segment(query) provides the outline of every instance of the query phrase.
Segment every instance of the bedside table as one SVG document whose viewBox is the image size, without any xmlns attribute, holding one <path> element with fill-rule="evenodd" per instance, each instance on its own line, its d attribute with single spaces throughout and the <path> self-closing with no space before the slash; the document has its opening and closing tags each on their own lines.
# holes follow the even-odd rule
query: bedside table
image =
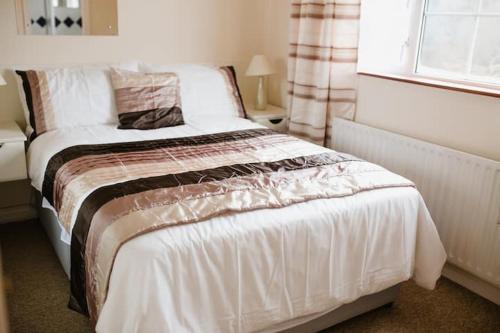
<svg viewBox="0 0 500 333">
<path fill-rule="evenodd" d="M 246 108 L 248 119 L 274 130 L 281 132 L 286 132 L 288 128 L 287 123 L 287 115 L 285 109 L 277 106 L 272 105 L 268 105 L 266 110 L 255 110 L 253 106 Z"/>
<path fill-rule="evenodd" d="M 25 142 L 27 138 L 15 122 L 11 121 L 7 122 L 0 122 L 0 182 L 5 182 L 26 179 L 27 175 L 25 152 Z"/>
</svg>

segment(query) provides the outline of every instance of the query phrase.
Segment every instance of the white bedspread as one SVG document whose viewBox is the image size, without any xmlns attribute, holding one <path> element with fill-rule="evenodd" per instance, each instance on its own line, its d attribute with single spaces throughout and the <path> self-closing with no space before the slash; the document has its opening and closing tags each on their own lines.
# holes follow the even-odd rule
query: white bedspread
<svg viewBox="0 0 500 333">
<path fill-rule="evenodd" d="M 413 277 L 418 284 L 427 288 L 433 288 L 445 261 L 446 256 L 433 222 L 418 191 L 412 188 L 390 188 L 362 193 L 350 197 L 324 200 L 316 200 L 279 209 L 267 209 L 215 218 L 205 222 L 169 228 L 149 233 L 129 241 L 120 249 L 114 265 L 107 299 L 97 325 L 97 332 L 245 332 L 260 331 L 285 321 L 330 310 L 368 294 L 377 292 Z M 226 121 L 203 119 L 185 126 L 146 131 L 118 130 L 111 126 L 88 127 L 47 133 L 33 141 L 28 153 L 29 173 L 34 187 L 41 190 L 45 168 L 50 157 L 62 149 L 73 145 L 128 141 L 195 135 L 258 127 L 247 120 L 232 118 Z M 70 235 L 62 234 L 62 239 L 68 240 Z"/>
</svg>

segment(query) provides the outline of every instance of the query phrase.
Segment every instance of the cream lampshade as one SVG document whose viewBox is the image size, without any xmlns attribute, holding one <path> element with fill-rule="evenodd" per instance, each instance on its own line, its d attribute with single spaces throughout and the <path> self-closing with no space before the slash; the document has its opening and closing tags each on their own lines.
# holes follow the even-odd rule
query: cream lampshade
<svg viewBox="0 0 500 333">
<path fill-rule="evenodd" d="M 0 75 L 0 86 L 5 85 L 7 84 L 2 75 L 1 73 Z"/>
<path fill-rule="evenodd" d="M 264 77 L 275 73 L 273 67 L 267 58 L 263 55 L 255 55 L 252 60 L 247 70 L 246 75 L 249 76 L 256 76 L 259 78 L 257 94 L 256 98 L 255 109 L 260 110 L 265 110 L 267 106 L 267 91 L 265 90 L 265 86 Z"/>
</svg>

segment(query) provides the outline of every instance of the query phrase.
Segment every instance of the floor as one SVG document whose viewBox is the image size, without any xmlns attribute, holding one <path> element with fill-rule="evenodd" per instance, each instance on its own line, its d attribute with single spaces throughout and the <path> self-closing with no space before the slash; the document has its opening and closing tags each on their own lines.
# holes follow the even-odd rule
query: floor
<svg viewBox="0 0 500 333">
<path fill-rule="evenodd" d="M 67 308 L 68 294 L 68 281 L 42 228 L 36 221 L 0 225 L 0 239 L 6 284 L 11 332 L 90 332 L 91 328 L 86 318 L 72 311 Z M 480 297 L 452 282 L 444 278 L 439 281 L 436 291 L 427 291 L 410 282 L 404 283 L 399 297 L 392 307 L 380 308 L 329 329 L 324 332 L 477 332 L 486 333 L 500 332 L 500 307 Z"/>
</svg>

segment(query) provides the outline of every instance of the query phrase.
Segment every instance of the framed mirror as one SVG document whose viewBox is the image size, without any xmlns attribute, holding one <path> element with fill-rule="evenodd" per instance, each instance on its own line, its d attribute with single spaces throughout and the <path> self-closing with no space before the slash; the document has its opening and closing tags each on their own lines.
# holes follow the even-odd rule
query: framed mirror
<svg viewBox="0 0 500 333">
<path fill-rule="evenodd" d="M 118 23 L 117 0 L 16 0 L 16 11 L 18 30 L 18 34 L 31 35 L 118 35 Z"/>
</svg>

